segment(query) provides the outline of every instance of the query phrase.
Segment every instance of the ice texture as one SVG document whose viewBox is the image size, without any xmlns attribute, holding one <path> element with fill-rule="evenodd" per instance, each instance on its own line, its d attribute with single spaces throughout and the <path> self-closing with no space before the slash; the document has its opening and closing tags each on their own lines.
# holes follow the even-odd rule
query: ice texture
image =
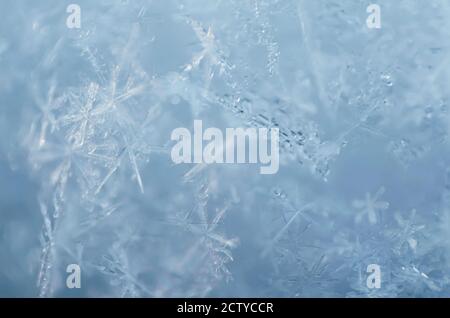
<svg viewBox="0 0 450 318">
<path fill-rule="evenodd" d="M 0 4 L 0 283 L 0 296 L 83 297 L 276 297 L 442 297 L 450 295 L 450 149 L 449 145 L 450 5 L 449 0 L 397 0 L 183 0 L 73 0 L 81 9 L 81 28 L 69 29 L 66 25 L 68 2 L 53 0 L 38 1 L 2 0 Z M 279 127 L 281 168 L 275 175 L 261 175 L 254 165 L 174 164 L 170 158 L 172 129 L 192 126 L 197 118 L 210 127 Z M 78 264 L 81 269 L 81 289 L 66 288 L 67 265 Z M 381 29 L 368 29 L 366 8 L 372 3 L 381 6 Z M 372 289 L 367 286 L 368 264 L 381 266 L 381 288 Z"/>
</svg>

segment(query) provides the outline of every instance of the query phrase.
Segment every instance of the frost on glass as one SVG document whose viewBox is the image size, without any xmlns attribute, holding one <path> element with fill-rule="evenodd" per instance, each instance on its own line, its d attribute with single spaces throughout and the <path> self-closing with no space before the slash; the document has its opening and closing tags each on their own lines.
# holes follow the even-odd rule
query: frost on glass
<svg viewBox="0 0 450 318">
<path fill-rule="evenodd" d="M 255 296 L 409 297 L 446 296 L 450 292 L 449 269 L 450 194 L 448 81 L 450 73 L 448 46 L 450 13 L 448 1 L 378 1 L 382 11 L 382 29 L 373 30 L 366 27 L 368 1 L 339 0 L 116 1 L 80 1 L 82 28 L 67 29 L 65 3 L 50 0 L 32 4 L 24 1 L 1 1 L 0 12 L 8 12 L 0 22 L 0 182 L 2 190 L 0 196 L 0 296 L 65 296 L 162 297 Z M 174 164 L 171 159 L 171 132 L 178 127 L 192 128 L 194 120 L 201 119 L 206 127 L 251 127 L 280 129 L 280 171 L 274 175 L 260 175 L 254 165 Z M 82 289 L 66 288 L 67 265 L 78 264 L 82 272 Z M 381 289 L 370 289 L 367 282 L 369 264 L 379 264 L 382 274 Z"/>
</svg>

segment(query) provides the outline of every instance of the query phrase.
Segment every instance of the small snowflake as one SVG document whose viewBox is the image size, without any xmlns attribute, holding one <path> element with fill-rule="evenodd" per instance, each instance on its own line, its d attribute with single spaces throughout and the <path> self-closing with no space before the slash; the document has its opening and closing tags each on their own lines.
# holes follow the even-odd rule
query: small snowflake
<svg viewBox="0 0 450 318">
<path fill-rule="evenodd" d="M 379 201 L 379 199 L 385 191 L 384 187 L 381 187 L 373 196 L 367 192 L 364 200 L 354 200 L 352 203 L 353 207 L 360 211 L 356 218 L 356 223 L 360 223 L 365 214 L 368 218 L 368 219 L 371 224 L 377 224 L 377 214 L 381 211 L 387 210 L 389 207 L 389 203 L 385 201 Z"/>
<path fill-rule="evenodd" d="M 412 209 L 409 219 L 405 219 L 398 213 L 394 216 L 397 223 L 401 230 L 394 233 L 393 237 L 396 243 L 395 250 L 398 254 L 403 246 L 406 242 L 412 251 L 416 251 L 418 243 L 416 236 L 426 227 L 422 224 L 417 224 L 416 217 L 416 209 Z"/>
</svg>

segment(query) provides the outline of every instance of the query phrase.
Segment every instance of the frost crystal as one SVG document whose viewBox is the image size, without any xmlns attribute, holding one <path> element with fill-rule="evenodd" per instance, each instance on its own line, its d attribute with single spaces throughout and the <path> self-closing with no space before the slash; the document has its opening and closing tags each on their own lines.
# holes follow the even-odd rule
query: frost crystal
<svg viewBox="0 0 450 318">
<path fill-rule="evenodd" d="M 68 28 L 66 4 L 57 1 L 1 2 L 0 36 L 0 167 L 0 296 L 59 297 L 85 296 L 102 297 L 263 297 L 446 297 L 450 289 L 450 229 L 449 104 L 450 52 L 447 44 L 450 37 L 450 10 L 447 1 L 378 1 L 382 18 L 381 28 L 368 28 L 366 1 L 321 0 L 133 1 L 116 0 L 91 2 L 80 0 L 81 25 Z M 227 128 L 275 128 L 279 129 L 280 169 L 275 175 L 261 175 L 251 164 L 173 164 L 171 132 L 180 126 L 190 130 L 196 119 L 223 131 Z M 80 290 L 66 287 L 67 265 L 79 264 L 83 281 Z M 381 288 L 372 288 L 367 283 L 369 264 L 378 265 L 381 271 Z"/>
</svg>

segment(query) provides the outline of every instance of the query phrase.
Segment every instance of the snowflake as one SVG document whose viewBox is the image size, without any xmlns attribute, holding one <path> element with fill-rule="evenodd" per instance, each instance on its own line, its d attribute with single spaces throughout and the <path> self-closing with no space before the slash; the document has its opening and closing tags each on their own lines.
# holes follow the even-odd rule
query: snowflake
<svg viewBox="0 0 450 318">
<path fill-rule="evenodd" d="M 359 223 L 361 222 L 364 216 L 367 216 L 370 223 L 372 224 L 376 224 L 379 218 L 379 212 L 389 209 L 389 203 L 385 201 L 379 201 L 379 198 L 383 195 L 385 191 L 384 187 L 381 187 L 373 196 L 367 192 L 364 200 L 354 200 L 352 203 L 353 207 L 359 210 L 359 214 L 356 217 L 356 222 Z"/>
</svg>

